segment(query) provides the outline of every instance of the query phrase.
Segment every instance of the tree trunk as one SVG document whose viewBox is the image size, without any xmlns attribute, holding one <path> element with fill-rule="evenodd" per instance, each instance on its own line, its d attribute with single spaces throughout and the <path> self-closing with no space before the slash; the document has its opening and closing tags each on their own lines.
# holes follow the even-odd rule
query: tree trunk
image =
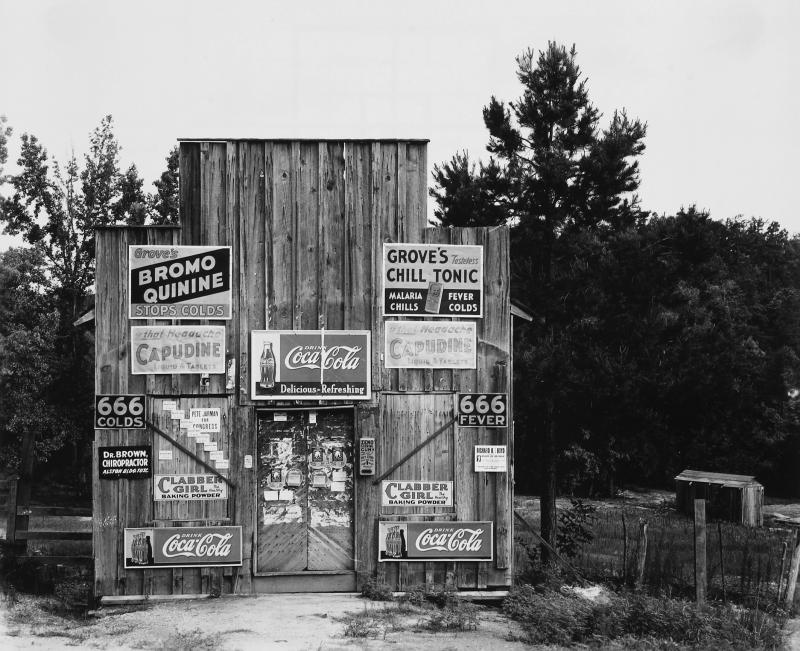
<svg viewBox="0 0 800 651">
<path fill-rule="evenodd" d="M 557 461 L 555 433 L 554 411 L 551 399 L 547 407 L 547 413 L 542 431 L 541 450 L 541 466 L 542 484 L 540 493 L 541 525 L 541 536 L 551 547 L 556 548 L 557 523 L 556 504 L 556 482 L 557 476 L 556 471 Z M 552 554 L 546 545 L 540 545 L 542 564 L 547 564 L 553 561 Z"/>
</svg>

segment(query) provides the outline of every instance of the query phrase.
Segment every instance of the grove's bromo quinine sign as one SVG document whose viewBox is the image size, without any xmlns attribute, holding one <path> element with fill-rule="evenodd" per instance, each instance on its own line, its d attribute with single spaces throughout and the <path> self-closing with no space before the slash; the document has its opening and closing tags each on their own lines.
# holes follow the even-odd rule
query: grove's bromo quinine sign
<svg viewBox="0 0 800 651">
<path fill-rule="evenodd" d="M 137 245 L 129 247 L 129 318 L 134 319 L 160 318 L 167 319 L 231 319 L 231 247 L 207 246 L 191 246 Z"/>
<path fill-rule="evenodd" d="M 415 316 L 448 317 L 457 316 L 482 317 L 483 259 L 483 246 L 473 245 L 385 243 L 383 247 L 383 277 L 384 301 L 383 314 L 387 316 Z"/>
</svg>

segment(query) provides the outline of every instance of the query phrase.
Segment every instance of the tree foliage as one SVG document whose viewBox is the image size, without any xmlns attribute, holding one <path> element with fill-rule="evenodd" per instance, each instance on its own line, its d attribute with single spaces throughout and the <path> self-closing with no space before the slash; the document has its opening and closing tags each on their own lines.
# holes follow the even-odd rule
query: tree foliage
<svg viewBox="0 0 800 651">
<path fill-rule="evenodd" d="M 26 133 L 21 136 L 18 172 L 0 178 L 12 192 L 0 198 L 0 222 L 7 233 L 21 236 L 30 248 L 9 250 L 0 259 L 0 282 L 3 292 L 0 302 L 0 360 L 2 453 L 11 467 L 17 463 L 21 437 L 26 433 L 35 433 L 37 457 L 42 461 L 69 443 L 74 467 L 88 475 L 92 423 L 94 384 L 93 338 L 90 330 L 73 327 L 74 321 L 91 306 L 94 280 L 95 227 L 113 224 L 143 225 L 148 219 L 158 223 L 177 222 L 177 148 L 170 155 L 169 164 L 153 194 L 146 194 L 135 164 L 121 172 L 119 158 L 121 148 L 115 136 L 112 117 L 107 115 L 90 135 L 88 152 L 79 160 L 74 154 L 63 166 L 49 156 L 37 138 Z M 0 121 L 0 177 L 8 157 L 8 139 L 11 134 L 4 117 Z"/>
<path fill-rule="evenodd" d="M 436 215 L 445 225 L 465 226 L 507 223 L 512 227 L 512 296 L 535 314 L 533 323 L 515 323 L 515 423 L 517 467 L 527 469 L 516 477 L 518 488 L 542 494 L 542 535 L 552 543 L 556 536 L 554 499 L 557 490 L 612 493 L 620 482 L 641 482 L 670 487 L 673 476 L 688 467 L 759 475 L 773 489 L 800 493 L 796 478 L 780 486 L 781 469 L 799 461 L 798 402 L 786 397 L 791 387 L 799 387 L 800 243 L 774 224 L 756 220 L 717 221 L 691 207 L 673 216 L 651 216 L 639 208 L 637 158 L 643 153 L 646 125 L 617 110 L 603 127 L 571 50 L 552 43 L 537 56 L 529 50 L 516 60 L 523 93 L 517 101 L 505 103 L 493 97 L 482 113 L 489 135 L 489 163 L 472 162 L 465 151 L 434 167 Z"/>
</svg>

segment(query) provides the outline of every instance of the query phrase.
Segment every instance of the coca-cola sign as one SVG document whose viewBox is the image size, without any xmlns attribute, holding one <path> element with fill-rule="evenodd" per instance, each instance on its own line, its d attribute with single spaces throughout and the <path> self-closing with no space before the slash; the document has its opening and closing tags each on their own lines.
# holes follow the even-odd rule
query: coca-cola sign
<svg viewBox="0 0 800 651">
<path fill-rule="evenodd" d="M 240 526 L 218 526 L 214 527 L 152 528 L 125 528 L 125 568 L 130 569 L 145 569 L 149 567 L 222 566 L 240 566 L 242 562 L 242 530 Z"/>
<path fill-rule="evenodd" d="M 371 398 L 370 375 L 370 332 L 329 330 L 309 331 L 252 331 L 251 336 L 251 354 L 250 361 L 251 397 L 255 400 L 367 400 Z"/>
<path fill-rule="evenodd" d="M 379 525 L 379 561 L 462 560 L 489 561 L 493 559 L 493 537 L 492 522 L 460 522 L 446 521 L 428 522 L 382 521 Z"/>
</svg>

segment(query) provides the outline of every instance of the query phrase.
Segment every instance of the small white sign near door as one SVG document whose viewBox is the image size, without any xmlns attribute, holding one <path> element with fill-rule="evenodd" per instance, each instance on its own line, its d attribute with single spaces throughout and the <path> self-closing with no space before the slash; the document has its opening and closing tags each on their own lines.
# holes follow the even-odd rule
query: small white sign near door
<svg viewBox="0 0 800 651">
<path fill-rule="evenodd" d="M 496 445 L 484 446 L 476 445 L 474 448 L 474 456 L 475 472 L 507 472 L 507 445 Z"/>
</svg>

